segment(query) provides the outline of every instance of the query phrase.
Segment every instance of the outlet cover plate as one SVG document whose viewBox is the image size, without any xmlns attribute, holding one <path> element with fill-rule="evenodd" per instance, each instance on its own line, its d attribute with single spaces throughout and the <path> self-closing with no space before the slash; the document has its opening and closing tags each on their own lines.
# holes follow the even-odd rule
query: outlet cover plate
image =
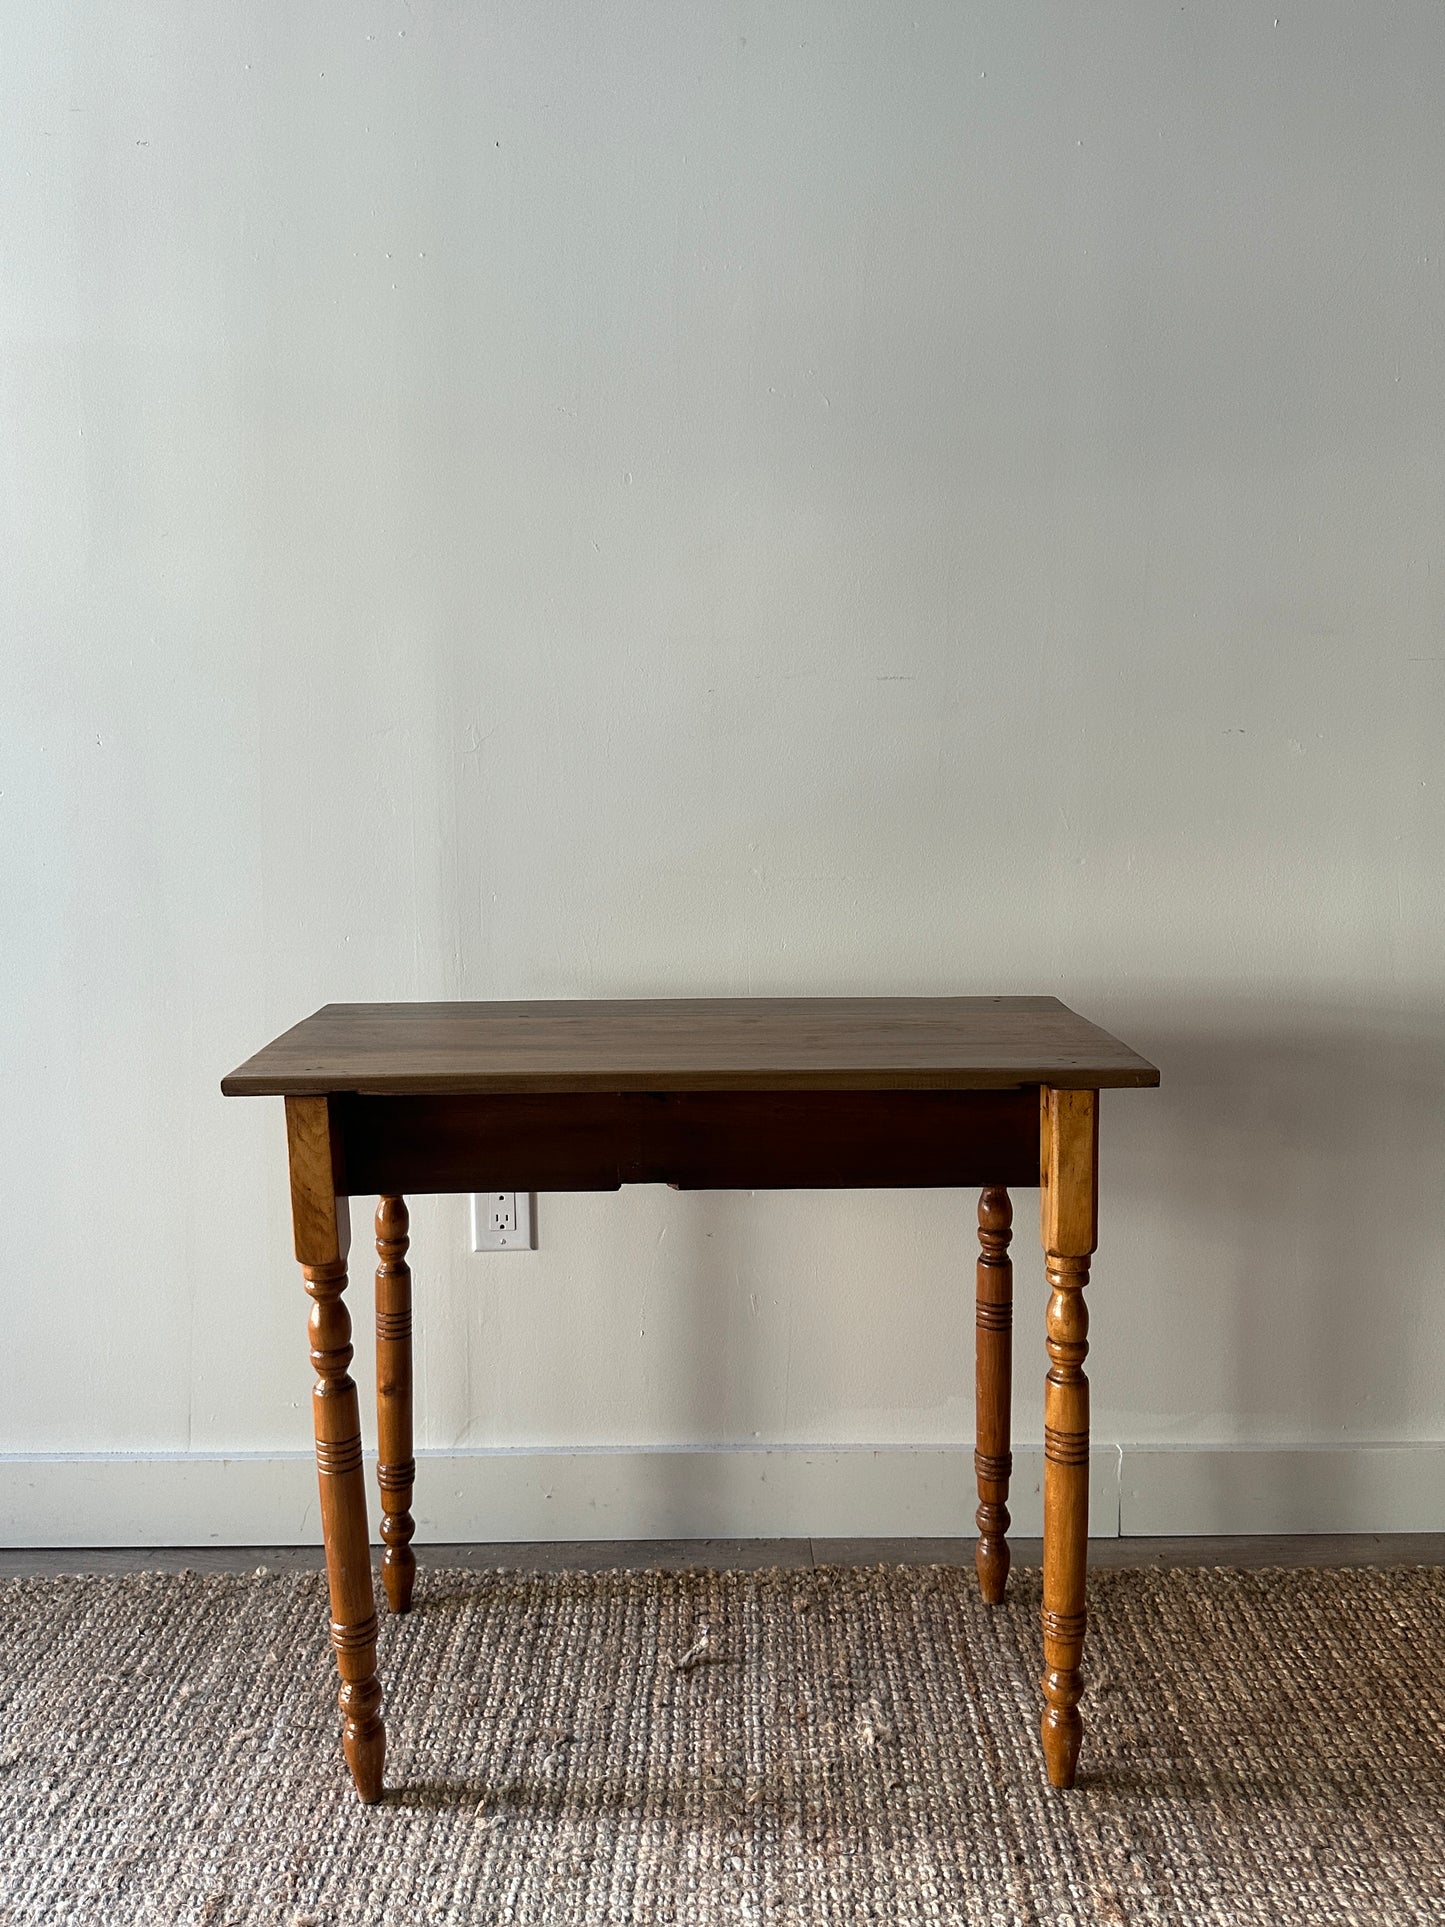
<svg viewBox="0 0 1445 1927">
<path fill-rule="evenodd" d="M 534 1193 L 471 1193 L 472 1249 L 474 1253 L 535 1249 L 535 1226 Z"/>
</svg>

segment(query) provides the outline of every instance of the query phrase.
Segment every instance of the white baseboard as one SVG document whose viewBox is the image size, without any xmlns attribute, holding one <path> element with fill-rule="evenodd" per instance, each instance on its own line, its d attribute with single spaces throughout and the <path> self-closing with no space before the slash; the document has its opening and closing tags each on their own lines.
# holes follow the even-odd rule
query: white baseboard
<svg viewBox="0 0 1445 1927">
<path fill-rule="evenodd" d="M 568 1451 L 518 1450 L 419 1456 L 415 1507 L 419 1542 L 780 1537 L 966 1537 L 973 1533 L 974 1489 L 970 1446 L 838 1447 L 774 1447 Z M 1181 1447 L 1096 1445 L 1091 1464 L 1091 1529 L 1096 1536 L 1445 1531 L 1445 1442 L 1335 1447 Z M 310 1455 L 0 1455 L 0 1544 L 12 1546 L 276 1545 L 314 1543 L 319 1537 L 315 1476 Z M 1017 1537 L 1036 1537 L 1041 1529 L 1042 1447 L 1017 1446 L 1010 1505 Z"/>
<path fill-rule="evenodd" d="M 1120 1531 L 1125 1536 L 1425 1532 L 1445 1532 L 1445 1442 L 1191 1448 L 1138 1445 L 1124 1448 L 1121 1468 Z"/>
</svg>

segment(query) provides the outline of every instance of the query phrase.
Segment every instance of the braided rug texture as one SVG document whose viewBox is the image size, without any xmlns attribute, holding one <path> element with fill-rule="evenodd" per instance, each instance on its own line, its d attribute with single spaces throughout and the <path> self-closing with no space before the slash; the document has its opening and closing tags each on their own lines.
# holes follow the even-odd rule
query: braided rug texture
<svg viewBox="0 0 1445 1927">
<path fill-rule="evenodd" d="M 1061 1796 L 1044 1785 L 1038 1746 L 1039 1575 L 1016 1571 L 1006 1608 L 983 1607 L 971 1571 L 932 1567 L 589 1575 L 421 1572 L 413 1615 L 381 1624 L 389 1736 L 386 1803 L 361 1809 L 341 1763 L 320 1575 L 56 1577 L 0 1584 L 0 1918 L 7 1923 L 276 1923 L 278 1927 L 409 1927 L 441 1922 L 718 1924 L 723 1923 L 1008 1923 L 1010 1927 L 1129 1927 L 1129 1923 L 1392 1923 L 1445 1921 L 1445 1571 L 1099 1572 L 1091 1577 L 1085 1747 L 1078 1790 Z"/>
</svg>

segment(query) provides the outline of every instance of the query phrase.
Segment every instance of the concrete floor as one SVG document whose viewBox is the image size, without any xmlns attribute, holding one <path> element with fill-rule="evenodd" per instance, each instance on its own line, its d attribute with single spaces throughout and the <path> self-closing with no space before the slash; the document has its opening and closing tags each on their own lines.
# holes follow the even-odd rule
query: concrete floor
<svg viewBox="0 0 1445 1927">
<path fill-rule="evenodd" d="M 551 1572 L 564 1570 L 806 1567 L 827 1564 L 972 1564 L 973 1539 L 796 1539 L 788 1540 L 682 1540 L 416 1545 L 420 1565 L 469 1569 L 506 1568 Z M 1445 1565 L 1445 1534 L 1402 1534 L 1099 1539 L 1090 1543 L 1090 1563 L 1096 1567 L 1312 1567 Z M 248 1572 L 261 1565 L 278 1572 L 321 1567 L 321 1547 L 180 1547 L 176 1548 L 0 1549 L 0 1577 L 149 1571 Z M 1042 1552 L 1038 1538 L 1011 1541 L 1016 1566 L 1038 1565 Z"/>
</svg>

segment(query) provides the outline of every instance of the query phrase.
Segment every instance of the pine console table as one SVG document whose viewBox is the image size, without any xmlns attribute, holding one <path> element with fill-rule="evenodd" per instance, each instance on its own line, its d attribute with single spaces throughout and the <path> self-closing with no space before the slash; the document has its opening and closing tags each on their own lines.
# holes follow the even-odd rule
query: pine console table
<svg viewBox="0 0 1445 1927">
<path fill-rule="evenodd" d="M 1098 1094 L 1103 1088 L 1157 1086 L 1156 1067 L 1049 996 L 327 1005 L 223 1079 L 224 1094 L 285 1097 L 295 1247 L 309 1298 L 315 1446 L 346 1759 L 362 1802 L 381 1797 L 385 1745 L 362 1446 L 346 1290 L 350 1194 L 378 1195 L 376 1325 L 382 1574 L 391 1610 L 406 1613 L 414 1584 L 411 1317 L 407 1192 L 606 1190 L 641 1181 L 685 1188 L 981 1187 L 976 1299 L 977 1572 L 985 1600 L 1002 1601 L 1008 1576 L 1012 1284 L 1009 1186 L 1040 1184 L 1046 1311 L 1042 1746 L 1049 1780 L 1072 1786 L 1083 1730 L 1078 1708 L 1085 1623 L 1089 1431 L 1085 1287 L 1096 1242 Z"/>
</svg>

